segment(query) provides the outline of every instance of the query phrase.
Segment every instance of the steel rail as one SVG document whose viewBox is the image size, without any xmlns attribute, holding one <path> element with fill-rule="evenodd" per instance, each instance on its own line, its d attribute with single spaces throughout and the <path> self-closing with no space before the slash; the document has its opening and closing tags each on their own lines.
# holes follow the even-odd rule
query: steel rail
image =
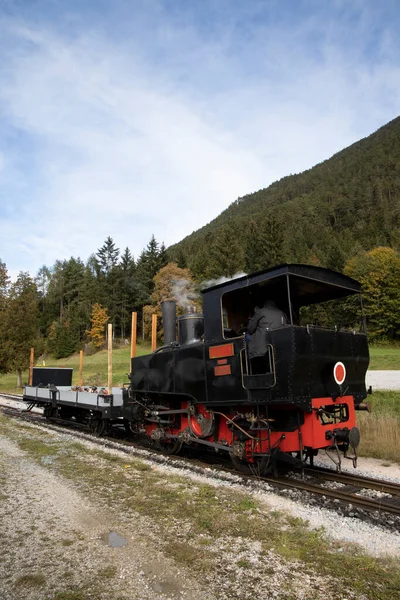
<svg viewBox="0 0 400 600">
<path fill-rule="evenodd" d="M 391 505 L 387 502 L 390 498 L 383 498 L 375 499 L 357 495 L 363 488 L 361 487 L 357 490 L 350 492 L 344 492 L 339 489 L 331 489 L 322 487 L 318 485 L 302 481 L 295 481 L 291 479 L 273 478 L 261 477 L 262 480 L 268 482 L 269 484 L 276 485 L 282 488 L 287 488 L 303 490 L 315 494 L 339 500 L 370 511 L 387 512 L 400 516 L 400 505 Z"/>
<path fill-rule="evenodd" d="M 396 496 L 400 496 L 400 484 L 383 480 L 371 478 L 356 474 L 344 473 L 336 473 L 330 469 L 326 469 L 322 467 L 316 467 L 314 468 L 307 468 L 303 470 L 306 475 L 349 485 L 355 485 L 359 487 L 371 489 L 385 493 L 391 494 Z"/>
</svg>

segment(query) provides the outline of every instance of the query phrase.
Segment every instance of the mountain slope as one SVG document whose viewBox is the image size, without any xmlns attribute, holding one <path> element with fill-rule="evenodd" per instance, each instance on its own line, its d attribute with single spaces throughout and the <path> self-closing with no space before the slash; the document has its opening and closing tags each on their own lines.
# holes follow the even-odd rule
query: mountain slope
<svg viewBox="0 0 400 600">
<path fill-rule="evenodd" d="M 253 220 L 264 232 L 278 230 L 282 239 L 277 258 L 288 261 L 312 262 L 340 269 L 348 259 L 362 249 L 369 249 L 379 245 L 400 246 L 400 117 L 395 119 L 371 135 L 336 154 L 331 158 L 300 174 L 286 177 L 266 188 L 240 198 L 234 202 L 214 220 L 169 249 L 172 256 L 185 260 L 199 276 L 218 273 L 217 263 L 207 272 L 207 265 L 199 270 L 199 265 L 213 261 L 218 263 L 218 250 L 214 247 L 221 236 L 226 238 L 224 242 L 229 244 L 229 235 L 238 248 L 233 248 L 237 270 L 242 270 L 246 261 L 246 248 L 249 243 L 249 221 Z"/>
</svg>

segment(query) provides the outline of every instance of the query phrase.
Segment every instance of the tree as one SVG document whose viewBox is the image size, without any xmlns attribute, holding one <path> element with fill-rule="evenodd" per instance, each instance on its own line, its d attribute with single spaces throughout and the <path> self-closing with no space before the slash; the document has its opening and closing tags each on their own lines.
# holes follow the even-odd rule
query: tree
<svg viewBox="0 0 400 600">
<path fill-rule="evenodd" d="M 119 322 L 119 300 L 118 287 L 120 283 L 119 278 L 120 273 L 118 267 L 118 262 L 120 250 L 114 246 L 116 245 L 111 237 L 107 237 L 106 241 L 96 254 L 99 270 L 98 268 L 99 294 L 96 300 L 106 307 L 113 323 Z"/>
<path fill-rule="evenodd" d="M 108 236 L 105 241 L 102 247 L 98 250 L 96 255 L 97 257 L 99 266 L 102 272 L 107 276 L 117 266 L 118 262 L 119 253 L 120 253 L 119 249 L 115 247 L 115 244 L 112 238 Z"/>
<path fill-rule="evenodd" d="M 272 214 L 268 214 L 257 223 L 255 220 L 250 221 L 247 230 L 245 248 L 245 257 L 244 268 L 247 273 L 250 273 L 268 268 L 278 264 L 283 261 L 283 226 Z"/>
<path fill-rule="evenodd" d="M 97 350 L 105 343 L 105 326 L 109 318 L 106 308 L 97 303 L 96 302 L 93 306 L 91 315 L 90 319 L 91 323 L 91 329 L 86 332 L 90 341 Z"/>
<path fill-rule="evenodd" d="M 175 258 L 174 263 L 175 261 L 178 267 L 183 269 L 188 267 L 186 256 L 183 250 L 179 247 L 176 253 L 175 254 Z"/>
<path fill-rule="evenodd" d="M 3 263 L 0 258 L 0 313 L 5 310 L 7 301 L 10 281 L 8 274 L 7 268 L 5 263 Z"/>
<path fill-rule="evenodd" d="M 225 226 L 216 232 L 212 239 L 212 244 L 209 250 L 209 254 L 206 274 L 208 279 L 217 278 L 223 276 L 231 277 L 243 269 L 243 249 L 236 231 L 232 227 Z"/>
<path fill-rule="evenodd" d="M 163 244 L 160 248 L 154 235 L 153 234 L 145 250 L 143 250 L 138 259 L 135 279 L 136 285 L 137 301 L 139 306 L 149 303 L 154 287 L 154 283 L 153 279 L 157 272 L 165 265 L 166 257 L 166 252 Z"/>
<path fill-rule="evenodd" d="M 8 275 L 6 264 L 0 260 L 0 373 L 7 372 L 7 355 L 4 347 L 5 325 L 5 321 L 6 311 L 8 303 L 9 285 L 10 281 Z"/>
<path fill-rule="evenodd" d="M 363 285 L 364 307 L 369 329 L 373 337 L 395 339 L 400 337 L 400 254 L 391 248 L 385 247 L 377 247 L 370 251 L 362 253 L 349 261 L 345 268 L 345 274 L 355 278 Z"/>
<path fill-rule="evenodd" d="M 51 353 L 57 359 L 69 356 L 77 350 L 80 339 L 79 330 L 76 319 L 65 317 L 53 322 L 50 327 L 46 345 L 46 351 Z"/>
<path fill-rule="evenodd" d="M 22 387 L 22 370 L 29 366 L 29 362 L 30 348 L 35 346 L 35 343 L 38 337 L 38 298 L 36 285 L 28 273 L 21 272 L 18 276 L 16 282 L 11 285 L 8 301 L 4 316 L 4 325 L 2 333 L 4 337 L 4 348 L 7 359 L 7 371 L 17 371 L 17 386 Z"/>
<path fill-rule="evenodd" d="M 136 267 L 134 259 L 127 246 L 121 257 L 119 268 L 118 288 L 119 296 L 119 300 L 118 307 L 120 328 L 121 338 L 125 337 L 127 327 L 130 321 L 130 313 L 132 310 L 135 303 L 136 297 L 135 291 L 134 278 Z"/>
</svg>

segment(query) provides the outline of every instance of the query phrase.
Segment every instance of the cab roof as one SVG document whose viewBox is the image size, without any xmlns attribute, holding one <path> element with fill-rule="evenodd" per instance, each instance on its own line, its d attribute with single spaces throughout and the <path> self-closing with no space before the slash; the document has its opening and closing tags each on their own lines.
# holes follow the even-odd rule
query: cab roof
<svg viewBox="0 0 400 600">
<path fill-rule="evenodd" d="M 202 290 L 202 294 L 207 296 L 209 292 L 215 292 L 219 291 L 220 294 L 262 283 L 285 275 L 289 277 L 290 285 L 296 288 L 301 295 L 308 295 L 307 291 L 313 295 L 320 296 L 339 297 L 353 294 L 361 292 L 361 284 L 352 278 L 326 268 L 318 267 L 310 265 L 298 264 L 288 264 L 284 263 L 272 268 L 226 281 L 220 283 Z M 326 298 L 314 298 L 314 301 L 321 301 Z"/>
</svg>

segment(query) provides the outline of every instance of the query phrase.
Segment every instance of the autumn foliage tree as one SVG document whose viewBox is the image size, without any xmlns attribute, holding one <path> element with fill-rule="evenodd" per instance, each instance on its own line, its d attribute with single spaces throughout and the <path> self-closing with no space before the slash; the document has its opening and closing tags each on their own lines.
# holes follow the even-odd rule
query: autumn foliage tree
<svg viewBox="0 0 400 600">
<path fill-rule="evenodd" d="M 359 281 L 362 285 L 363 289 L 364 307 L 369 331 L 372 337 L 392 339 L 400 338 L 400 254 L 390 247 L 378 247 L 363 253 L 351 259 L 345 267 L 345 273 Z"/>
<path fill-rule="evenodd" d="M 193 280 L 189 270 L 178 267 L 176 263 L 170 262 L 164 267 L 160 269 L 153 279 L 154 285 L 154 290 L 151 296 L 151 304 L 144 306 L 143 310 L 144 314 L 144 318 L 145 334 L 149 335 L 151 326 L 151 315 L 156 313 L 159 319 L 162 315 L 161 306 L 162 302 L 168 300 L 175 300 L 177 303 L 177 314 L 184 314 L 188 309 L 189 305 L 195 306 L 196 311 L 201 311 L 201 303 Z M 162 335 L 162 330 L 159 328 L 159 334 Z"/>
<path fill-rule="evenodd" d="M 95 303 L 92 308 L 92 311 L 90 319 L 91 323 L 91 329 L 86 331 L 87 334 L 90 341 L 97 350 L 105 343 L 105 326 L 109 318 L 107 313 L 107 309 L 98 303 Z"/>
</svg>

